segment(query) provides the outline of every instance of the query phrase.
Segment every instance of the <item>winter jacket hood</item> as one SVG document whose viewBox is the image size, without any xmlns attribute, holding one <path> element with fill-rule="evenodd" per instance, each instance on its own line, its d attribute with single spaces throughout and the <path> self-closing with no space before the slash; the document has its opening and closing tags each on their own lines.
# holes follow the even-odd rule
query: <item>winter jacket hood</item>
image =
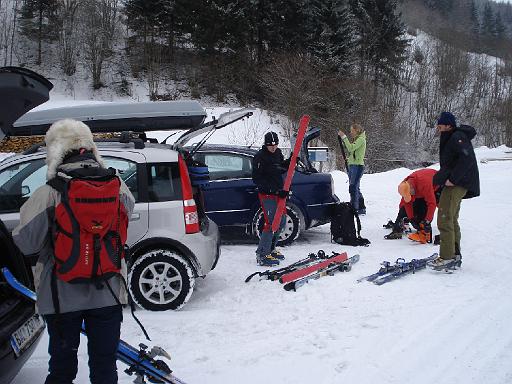
<svg viewBox="0 0 512 384">
<path fill-rule="evenodd" d="M 471 141 L 476 135 L 476 130 L 472 127 L 466 125 L 462 125 L 447 132 L 442 132 L 440 140 L 440 169 L 434 177 L 433 182 L 435 185 L 444 186 L 447 180 L 455 185 L 465 188 L 467 192 L 464 198 L 469 198 L 479 196 L 480 192 L 479 173 L 475 153 Z"/>
<path fill-rule="evenodd" d="M 93 140 L 93 136 L 88 126 L 82 122 L 70 119 L 65 119 L 56 122 L 49 128 L 45 136 L 45 140 L 47 152 L 46 162 L 48 166 L 47 175 L 47 179 L 49 180 L 55 177 L 57 173 L 57 168 L 62 164 L 65 157 L 74 150 L 84 149 L 92 152 L 95 160 L 100 166 L 105 168 L 105 165 L 101 157 Z"/>
</svg>

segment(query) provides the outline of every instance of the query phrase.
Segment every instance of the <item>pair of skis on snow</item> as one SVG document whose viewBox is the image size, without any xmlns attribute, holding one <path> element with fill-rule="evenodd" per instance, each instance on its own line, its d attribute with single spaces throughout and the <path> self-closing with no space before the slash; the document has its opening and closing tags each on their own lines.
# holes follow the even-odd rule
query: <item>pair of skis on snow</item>
<svg viewBox="0 0 512 384">
<path fill-rule="evenodd" d="M 269 270 L 262 272 L 256 272 L 247 277 L 245 282 L 249 282 L 254 276 L 258 276 L 262 279 L 267 279 L 273 281 L 277 280 L 284 285 L 283 288 L 288 291 L 292 290 L 295 291 L 302 286 L 311 280 L 318 279 L 323 276 L 331 276 L 339 272 L 343 272 L 350 271 L 353 264 L 359 261 L 359 255 L 355 255 L 349 258 L 346 252 L 340 253 L 334 253 L 330 256 L 326 256 L 324 251 L 320 250 L 317 254 L 311 253 L 307 257 L 280 269 L 273 270 Z"/>
<path fill-rule="evenodd" d="M 117 352 L 117 359 L 129 366 L 124 372 L 131 376 L 135 375 L 134 383 L 139 384 L 146 383 L 147 380 L 152 383 L 186 384 L 181 380 L 173 375 L 171 370 L 165 362 L 155 358 L 161 356 L 170 359 L 169 355 L 162 347 L 154 346 L 149 352 L 147 346 L 141 343 L 138 349 L 120 339 Z M 37 298 L 34 292 L 19 282 L 12 274 L 8 268 L 2 268 L 1 271 L 4 278 L 8 285 L 16 292 L 20 294 L 27 299 L 35 302 Z M 86 334 L 83 324 L 81 333 Z"/>
<path fill-rule="evenodd" d="M 435 253 L 426 258 L 414 259 L 408 262 L 402 258 L 397 259 L 394 264 L 387 261 L 382 262 L 379 271 L 373 274 L 358 279 L 357 282 L 366 281 L 370 281 L 377 285 L 381 285 L 400 278 L 406 275 L 415 273 L 418 271 L 427 267 L 428 262 L 432 261 L 439 255 Z"/>
</svg>

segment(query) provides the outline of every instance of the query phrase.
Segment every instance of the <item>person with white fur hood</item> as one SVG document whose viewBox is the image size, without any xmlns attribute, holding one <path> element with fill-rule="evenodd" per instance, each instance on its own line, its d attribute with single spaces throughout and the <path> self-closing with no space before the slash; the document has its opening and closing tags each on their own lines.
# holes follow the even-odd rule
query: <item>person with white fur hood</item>
<svg viewBox="0 0 512 384">
<path fill-rule="evenodd" d="M 50 185 L 46 184 L 36 190 L 26 203 L 21 207 L 19 224 L 12 233 L 14 241 L 24 255 L 37 257 L 34 275 L 37 294 L 37 310 L 46 320 L 49 337 L 49 372 L 45 384 L 71 384 L 76 376 L 78 368 L 77 352 L 80 339 L 81 326 L 83 321 L 87 333 L 90 374 L 90 383 L 95 384 L 110 384 L 117 383 L 116 353 L 120 337 L 120 328 L 122 320 L 122 305 L 127 304 L 127 293 L 122 279 L 126 277 L 126 265 L 123 258 L 121 262 L 120 275 L 115 275 L 108 280 L 108 289 L 103 285 L 86 283 L 72 284 L 55 277 L 56 268 L 54 243 L 56 207 L 61 203 L 62 194 Z M 81 122 L 69 119 L 54 122 L 46 133 L 45 140 L 47 151 L 47 181 L 59 176 L 66 179 L 70 173 L 84 171 L 92 175 L 100 175 L 107 170 L 94 142 L 92 134 L 88 126 Z M 134 198 L 120 177 L 119 206 L 129 219 L 134 208 Z"/>
</svg>

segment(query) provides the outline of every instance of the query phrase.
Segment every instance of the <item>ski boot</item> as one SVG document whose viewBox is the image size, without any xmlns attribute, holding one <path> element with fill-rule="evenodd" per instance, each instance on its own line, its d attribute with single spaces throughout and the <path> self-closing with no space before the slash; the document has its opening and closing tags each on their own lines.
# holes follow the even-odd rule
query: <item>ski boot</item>
<svg viewBox="0 0 512 384">
<path fill-rule="evenodd" d="M 275 258 L 270 254 L 269 255 L 263 256 L 257 256 L 257 261 L 258 265 L 263 266 L 271 267 L 280 265 L 279 264 L 279 260 Z"/>
<path fill-rule="evenodd" d="M 403 235 L 403 233 L 402 231 L 398 231 L 394 229 L 390 234 L 384 236 L 384 238 L 390 240 L 397 239 L 401 239 Z"/>
<path fill-rule="evenodd" d="M 408 238 L 413 241 L 420 242 L 421 244 L 432 243 L 432 229 L 429 222 L 422 222 L 419 224 L 419 228 L 417 232 L 409 235 L 408 234 Z"/>
<path fill-rule="evenodd" d="M 416 232 L 409 235 L 407 236 L 410 240 L 418 242 L 422 244 L 430 243 L 431 241 L 431 233 L 426 232 L 422 230 L 420 230 Z"/>
<path fill-rule="evenodd" d="M 276 259 L 280 260 L 280 261 L 285 259 L 285 257 L 279 250 L 275 249 L 271 252 L 271 256 Z"/>
</svg>

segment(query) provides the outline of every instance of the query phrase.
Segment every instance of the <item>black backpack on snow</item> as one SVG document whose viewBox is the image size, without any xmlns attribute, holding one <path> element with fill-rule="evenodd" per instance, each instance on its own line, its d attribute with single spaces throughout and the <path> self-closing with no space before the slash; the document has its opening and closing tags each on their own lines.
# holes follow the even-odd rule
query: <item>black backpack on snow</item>
<svg viewBox="0 0 512 384">
<path fill-rule="evenodd" d="M 331 231 L 331 241 L 344 245 L 357 246 L 369 246 L 370 240 L 360 237 L 361 225 L 360 220 L 357 213 L 349 202 L 343 202 L 335 205 L 332 213 L 330 229 Z"/>
</svg>

